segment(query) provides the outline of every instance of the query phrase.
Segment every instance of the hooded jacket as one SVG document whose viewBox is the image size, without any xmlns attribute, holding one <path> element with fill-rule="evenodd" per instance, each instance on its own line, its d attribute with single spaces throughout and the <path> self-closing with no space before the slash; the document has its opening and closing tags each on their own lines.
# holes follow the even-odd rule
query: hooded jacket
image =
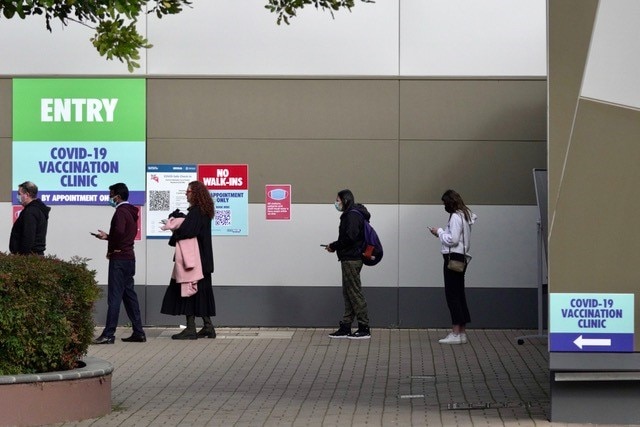
<svg viewBox="0 0 640 427">
<path fill-rule="evenodd" d="M 134 240 L 137 234 L 138 208 L 125 201 L 116 206 L 115 212 L 112 218 L 110 228 L 108 235 L 108 241 L 107 258 L 114 260 L 135 260 L 134 244 Z"/>
<path fill-rule="evenodd" d="M 449 221 L 445 229 L 440 228 L 437 230 L 439 239 L 441 243 L 441 253 L 446 254 L 450 252 L 462 254 L 467 254 L 470 250 L 470 246 L 472 226 L 476 221 L 478 217 L 475 213 L 471 213 L 471 217 L 470 221 L 467 221 L 462 211 L 456 211 L 455 213 L 450 215 Z"/>
<path fill-rule="evenodd" d="M 335 250 L 339 261 L 353 261 L 362 259 L 362 252 L 364 245 L 364 221 L 370 221 L 371 215 L 365 206 L 361 204 L 356 204 L 340 215 L 339 234 L 338 239 L 329 245 Z M 362 216 L 353 211 L 357 210 L 361 212 Z"/>
<path fill-rule="evenodd" d="M 9 250 L 13 254 L 36 254 L 43 255 L 46 248 L 46 241 L 49 213 L 51 208 L 47 206 L 39 199 L 34 199 L 27 205 L 24 208 L 13 225 L 10 236 Z"/>
</svg>

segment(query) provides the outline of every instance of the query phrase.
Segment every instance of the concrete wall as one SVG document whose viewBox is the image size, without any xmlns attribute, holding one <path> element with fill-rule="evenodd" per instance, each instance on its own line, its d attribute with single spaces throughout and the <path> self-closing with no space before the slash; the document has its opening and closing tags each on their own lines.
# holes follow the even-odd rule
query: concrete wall
<svg viewBox="0 0 640 427">
<path fill-rule="evenodd" d="M 640 59 L 639 2 L 632 0 L 549 1 L 549 287 L 549 293 L 635 294 L 634 311 L 638 313 L 637 285 L 640 275 L 635 269 L 620 268 L 620 261 L 638 250 L 638 234 L 632 223 L 634 214 L 640 207 L 637 185 L 640 175 L 636 164 L 640 154 Z M 634 352 L 550 352 L 551 385 L 551 422 L 637 424 L 639 420 L 635 405 L 639 398 L 640 361 L 637 338 Z M 634 316 L 634 331 L 639 330 L 640 317 Z M 569 381 L 560 379 L 563 374 Z"/>
<path fill-rule="evenodd" d="M 352 13 L 326 14 L 306 10 L 288 26 L 275 26 L 275 18 L 258 5 L 219 0 L 199 3 L 183 14 L 159 21 L 151 17 L 142 25 L 155 47 L 144 54 L 142 68 L 133 75 L 147 77 L 147 163 L 247 163 L 249 167 L 249 237 L 214 237 L 217 325 L 320 326 L 337 324 L 342 312 L 339 264 L 317 246 L 337 237 L 338 214 L 332 204 L 338 190 L 351 187 L 358 201 L 366 204 L 385 247 L 385 260 L 377 267 L 364 269 L 363 278 L 373 326 L 442 327 L 450 324 L 442 288 L 442 262 L 437 241 L 428 235 L 427 225 L 445 225 L 447 218 L 439 199 L 444 190 L 455 187 L 481 218 L 473 232 L 473 262 L 466 277 L 474 327 L 534 327 L 537 323 L 537 210 L 531 169 L 546 167 L 546 61 L 545 2 L 494 0 L 452 2 L 401 0 L 356 5 Z M 127 76 L 126 67 L 104 61 L 86 46 L 87 31 L 73 26 L 49 36 L 36 20 L 4 23 L 0 33 L 23 38 L 21 45 L 0 46 L 0 55 L 16 59 L 0 64 L 0 155 L 3 190 L 0 194 L 1 236 L 9 237 L 11 208 L 11 76 Z M 74 255 L 88 256 L 102 286 L 106 284 L 105 246 L 88 235 L 88 231 L 107 226 L 112 211 L 107 207 L 55 206 L 51 216 L 48 252 L 66 259 Z M 174 324 L 183 320 L 159 314 L 159 305 L 171 271 L 172 249 L 162 240 L 143 240 L 135 244 L 138 259 L 136 279 L 146 324 Z M 293 200 L 292 221 L 275 223 L 264 221 L 264 184 L 291 183 Z M 46 61 L 31 52 L 45 45 L 58 60 Z M 96 321 L 104 321 L 104 300 L 97 306 Z"/>
</svg>

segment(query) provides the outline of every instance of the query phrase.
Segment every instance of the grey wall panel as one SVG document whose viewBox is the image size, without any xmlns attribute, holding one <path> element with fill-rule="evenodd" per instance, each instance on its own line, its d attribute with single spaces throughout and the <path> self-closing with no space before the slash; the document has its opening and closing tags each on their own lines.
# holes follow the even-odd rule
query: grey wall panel
<svg viewBox="0 0 640 427">
<path fill-rule="evenodd" d="M 398 102 L 398 82 L 393 80 L 310 80 L 232 79 L 149 79 L 147 88 L 148 98 L 148 138 L 191 138 L 308 139 L 386 139 L 397 138 Z"/>
<path fill-rule="evenodd" d="M 531 328 L 537 324 L 537 307 L 529 301 L 535 301 L 536 289 L 518 289 L 506 288 L 502 289 L 478 288 L 466 289 L 466 294 L 470 313 L 472 321 L 467 326 L 472 329 L 479 328 Z M 443 288 L 399 288 L 399 326 L 405 328 L 447 328 L 451 326 L 451 318 L 447 307 Z"/>
<path fill-rule="evenodd" d="M 535 205 L 536 201 L 532 173 L 532 168 L 544 168 L 546 164 L 546 142 L 540 141 L 400 141 L 399 197 L 401 204 L 441 204 L 440 196 L 448 188 L 453 188 L 462 194 L 466 204 L 481 205 Z"/>
<path fill-rule="evenodd" d="M 640 49 L 640 34 L 638 30 L 638 17 L 640 17 L 640 2 L 632 0 L 604 0 L 599 3 L 581 89 L 581 96 L 613 104 L 621 105 L 631 108 L 640 109 L 640 57 L 638 53 Z"/>
<path fill-rule="evenodd" d="M 550 210 L 554 205 L 557 198 L 557 189 L 559 184 L 577 105 L 597 8 L 599 0 L 565 0 L 561 1 L 548 1 L 548 31 L 549 35 L 548 52 L 549 75 L 548 79 L 549 93 L 549 140 L 548 173 Z"/>
<path fill-rule="evenodd" d="M 10 138 L 0 137 L 0 181 L 1 185 L 0 196 L 0 202 L 11 202 L 12 178 L 12 139 Z"/>
<path fill-rule="evenodd" d="M 568 159 L 558 191 L 559 197 L 555 210 L 551 211 L 549 236 L 550 282 L 552 292 L 601 292 L 636 293 L 640 279 L 640 272 L 634 268 L 615 268 L 627 254 L 636 254 L 640 249 L 640 245 L 633 221 L 636 212 L 640 211 L 640 200 L 637 196 L 640 173 L 637 162 L 640 157 L 640 145 L 637 140 L 640 133 L 640 111 L 590 101 L 582 100 L 577 111 L 574 129 L 568 150 Z M 637 315 L 635 321 L 636 328 L 640 328 L 640 320 Z"/>
<path fill-rule="evenodd" d="M 359 200 L 365 200 L 369 203 L 397 203 L 398 150 L 396 141 L 374 140 L 269 140 L 155 139 L 149 139 L 147 151 L 149 163 L 208 163 L 249 164 L 249 202 L 254 203 L 264 203 L 264 184 L 291 184 L 295 195 L 294 203 L 332 203 L 339 189 L 350 188 Z"/>
<path fill-rule="evenodd" d="M 12 137 L 12 79 L 0 79 L 0 138 Z"/>
<path fill-rule="evenodd" d="M 341 290 L 337 287 L 238 287 L 214 286 L 217 314 L 213 319 L 216 326 L 275 327 L 335 327 L 342 318 L 343 306 Z M 450 319 L 442 288 L 365 288 L 364 292 L 368 303 L 371 325 L 375 328 L 450 328 Z M 528 329 L 535 328 L 537 324 L 536 305 L 527 303 L 536 299 L 536 289 L 478 289 L 467 290 L 472 321 L 469 325 L 470 330 L 482 328 Z M 172 316 L 161 314 L 160 308 L 166 287 L 156 286 L 136 287 L 145 325 L 162 326 L 176 326 L 185 323 L 184 316 Z M 97 325 L 104 325 L 106 313 L 106 286 L 103 294 L 94 311 L 94 318 Z M 130 324 L 122 308 L 119 325 Z"/>
<path fill-rule="evenodd" d="M 640 406 L 636 404 L 640 399 L 640 388 L 637 381 L 554 381 L 555 372 L 551 372 L 551 386 L 550 390 L 553 397 L 550 418 L 551 424 L 572 423 L 595 425 L 637 425 L 640 421 Z"/>
<path fill-rule="evenodd" d="M 400 82 L 400 139 L 447 140 L 513 140 L 517 141 L 546 140 L 546 80 L 404 80 Z"/>
</svg>

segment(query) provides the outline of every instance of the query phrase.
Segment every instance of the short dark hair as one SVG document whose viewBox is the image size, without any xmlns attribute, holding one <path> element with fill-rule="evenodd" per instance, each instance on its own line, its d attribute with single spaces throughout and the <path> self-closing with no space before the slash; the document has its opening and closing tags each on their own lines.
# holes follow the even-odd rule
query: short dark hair
<svg viewBox="0 0 640 427">
<path fill-rule="evenodd" d="M 19 184 L 18 188 L 23 190 L 26 193 L 32 198 L 36 197 L 38 192 L 38 188 L 37 185 L 30 181 L 26 181 L 21 184 Z"/>
<path fill-rule="evenodd" d="M 123 201 L 127 201 L 129 196 L 129 191 L 127 186 L 123 183 L 118 183 L 114 184 L 109 187 L 110 193 L 111 193 L 115 196 L 116 195 L 120 197 Z"/>
</svg>

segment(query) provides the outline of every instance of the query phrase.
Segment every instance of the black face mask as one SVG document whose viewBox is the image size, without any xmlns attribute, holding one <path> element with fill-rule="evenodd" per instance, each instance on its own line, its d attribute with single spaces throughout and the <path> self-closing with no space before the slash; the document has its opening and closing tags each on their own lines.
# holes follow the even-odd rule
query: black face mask
<svg viewBox="0 0 640 427">
<path fill-rule="evenodd" d="M 447 205 L 445 205 L 445 210 L 446 212 L 451 214 L 455 213 L 455 209 L 454 209 Z"/>
</svg>

